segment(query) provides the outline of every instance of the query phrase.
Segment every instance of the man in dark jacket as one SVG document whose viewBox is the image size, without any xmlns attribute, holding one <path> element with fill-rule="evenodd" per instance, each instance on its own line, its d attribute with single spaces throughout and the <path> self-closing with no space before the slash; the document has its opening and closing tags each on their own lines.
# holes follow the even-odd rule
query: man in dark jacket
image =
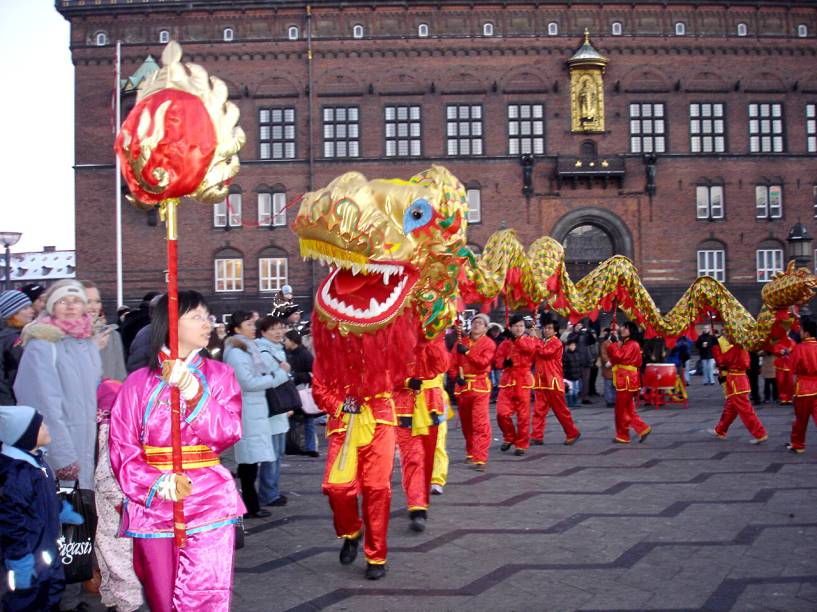
<svg viewBox="0 0 817 612">
<path fill-rule="evenodd" d="M 566 346 L 567 350 L 563 353 L 563 371 L 565 379 L 569 381 L 570 388 L 566 393 L 567 403 L 569 407 L 576 407 L 578 404 L 578 395 L 581 389 L 582 383 L 582 375 L 583 371 L 581 354 L 578 352 L 576 339 L 568 341 Z"/>
<path fill-rule="evenodd" d="M 710 330 L 705 330 L 698 338 L 696 342 L 696 346 L 698 350 L 704 377 L 703 385 L 715 385 L 715 380 L 714 371 L 715 361 L 712 352 L 717 339 L 713 333 L 710 333 Z"/>
<path fill-rule="evenodd" d="M 123 346 L 126 356 L 128 356 L 131 350 L 131 346 L 138 332 L 144 327 L 150 323 L 150 303 L 158 296 L 160 296 L 159 292 L 151 291 L 144 295 L 142 301 L 137 309 L 129 312 L 126 316 L 120 329 Z"/>
<path fill-rule="evenodd" d="M 568 336 L 567 343 L 576 342 L 576 351 L 579 355 L 581 360 L 581 388 L 579 392 L 581 396 L 581 404 L 591 404 L 589 397 L 590 391 L 590 374 L 594 359 L 593 354 L 590 347 L 596 344 L 596 337 L 589 328 L 582 324 L 576 325 L 573 332 Z"/>
<path fill-rule="evenodd" d="M 13 405 L 17 403 L 13 391 L 13 387 L 22 353 L 22 345 L 20 341 L 21 329 L 34 318 L 34 312 L 31 301 L 26 294 L 17 290 L 9 290 L 0 294 L 0 405 Z"/>
</svg>

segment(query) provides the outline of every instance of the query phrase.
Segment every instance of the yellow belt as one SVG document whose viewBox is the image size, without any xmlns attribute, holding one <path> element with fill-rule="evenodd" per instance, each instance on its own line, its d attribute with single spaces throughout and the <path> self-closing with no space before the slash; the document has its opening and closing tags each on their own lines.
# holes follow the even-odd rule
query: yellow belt
<svg viewBox="0 0 817 612">
<path fill-rule="evenodd" d="M 219 456 L 215 453 L 206 445 L 182 446 L 182 469 L 192 469 L 215 466 L 220 464 Z M 147 464 L 161 470 L 173 470 L 172 451 L 172 447 L 158 447 L 146 445 L 142 447 L 144 448 Z"/>
<path fill-rule="evenodd" d="M 376 421 L 367 400 L 378 398 L 385 398 L 391 401 L 392 395 L 389 391 L 370 397 L 364 398 L 360 407 L 360 412 L 356 414 L 344 413 L 342 418 L 346 426 L 343 445 L 340 451 L 333 462 L 328 481 L 332 484 L 339 484 L 351 482 L 357 474 L 358 456 L 357 449 L 370 444 L 373 438 L 376 426 Z M 337 408 L 336 417 L 342 410 L 342 404 Z"/>
<path fill-rule="evenodd" d="M 423 380 L 420 391 L 415 394 L 415 406 L 412 419 L 412 436 L 427 435 L 432 422 L 429 409 L 423 391 L 428 389 L 443 388 L 443 374 L 439 374 L 436 378 Z"/>
<path fill-rule="evenodd" d="M 613 367 L 613 371 L 616 371 L 620 369 L 622 370 L 636 372 L 638 371 L 638 368 L 634 366 L 626 365 L 614 365 Z"/>
<path fill-rule="evenodd" d="M 739 371 L 727 370 L 727 372 L 725 373 L 732 375 L 744 375 L 747 373 L 744 371 Z"/>
</svg>

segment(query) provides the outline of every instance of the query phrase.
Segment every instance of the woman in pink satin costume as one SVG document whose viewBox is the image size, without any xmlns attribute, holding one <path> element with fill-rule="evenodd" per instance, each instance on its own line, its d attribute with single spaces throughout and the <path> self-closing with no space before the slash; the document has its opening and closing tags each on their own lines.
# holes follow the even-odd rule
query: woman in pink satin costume
<svg viewBox="0 0 817 612">
<path fill-rule="evenodd" d="M 229 611 L 232 591 L 235 524 L 246 511 L 229 471 L 220 464 L 218 455 L 241 438 L 241 393 L 232 369 L 222 363 L 201 357 L 199 351 L 208 344 L 211 328 L 207 307 L 201 295 L 192 291 L 179 292 L 179 360 L 171 361 L 163 348 L 167 343 L 167 297 L 163 297 L 155 309 L 151 336 L 152 359 L 149 366 L 133 372 L 124 382 L 112 413 L 110 432 L 110 456 L 114 473 L 125 495 L 120 535 L 134 539 L 134 568 L 144 587 L 147 602 L 153 612 L 196 610 L 196 612 Z M 170 385 L 181 389 L 183 475 L 173 475 L 171 467 Z M 177 548 L 173 539 L 172 501 L 183 498 L 187 541 L 182 549 Z"/>
</svg>

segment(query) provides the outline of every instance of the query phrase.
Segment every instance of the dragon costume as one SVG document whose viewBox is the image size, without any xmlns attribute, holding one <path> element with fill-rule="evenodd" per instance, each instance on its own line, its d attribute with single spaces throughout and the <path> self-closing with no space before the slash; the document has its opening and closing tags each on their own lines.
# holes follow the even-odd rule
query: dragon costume
<svg viewBox="0 0 817 612">
<path fill-rule="evenodd" d="M 325 188 L 304 195 L 293 228 L 300 239 L 301 255 L 329 265 L 329 272 L 317 289 L 313 319 L 315 399 L 328 414 L 329 446 L 324 486 L 334 513 L 337 536 L 345 539 L 340 561 L 352 563 L 365 521 L 365 553 L 370 566 L 384 566 L 396 423 L 395 395 L 403 392 L 416 371 L 418 355 L 456 320 L 456 303 L 488 303 L 503 293 L 509 306 L 534 308 L 543 303 L 559 314 L 574 320 L 618 307 L 650 334 L 672 338 L 685 333 L 695 338 L 694 324 L 713 313 L 720 314 L 730 340 L 750 350 L 765 343 L 776 323 L 785 322 L 789 306 L 812 298 L 817 281 L 807 270 L 790 268 L 762 288 L 763 308 L 755 320 L 721 283 L 710 277 L 698 278 L 668 314 L 662 315 L 640 281 L 634 264 L 624 256 L 613 256 L 575 284 L 566 273 L 563 247 L 548 236 L 533 242 L 527 253 L 512 230 L 502 230 L 491 236 L 478 260 L 466 246 L 467 202 L 464 186 L 446 169 L 436 166 L 407 180 L 369 180 L 355 171 L 338 177 Z M 358 495 L 363 497 L 363 521 L 358 513 Z"/>
</svg>

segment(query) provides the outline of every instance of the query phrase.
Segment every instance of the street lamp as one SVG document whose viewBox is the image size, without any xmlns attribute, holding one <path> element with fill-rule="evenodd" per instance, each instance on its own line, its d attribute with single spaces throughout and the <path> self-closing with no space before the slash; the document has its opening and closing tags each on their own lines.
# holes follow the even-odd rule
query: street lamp
<svg viewBox="0 0 817 612">
<path fill-rule="evenodd" d="M 10 247 L 16 244 L 20 240 L 22 233 L 20 232 L 0 232 L 0 242 L 5 248 L 5 289 L 9 289 L 11 287 L 10 274 L 10 256 L 11 258 Z"/>
<path fill-rule="evenodd" d="M 788 245 L 788 261 L 794 260 L 796 267 L 805 267 L 810 269 L 813 267 L 812 260 L 813 256 L 812 249 L 812 244 L 813 240 L 804 224 L 799 221 L 793 225 L 789 231 L 787 239 Z"/>
</svg>

